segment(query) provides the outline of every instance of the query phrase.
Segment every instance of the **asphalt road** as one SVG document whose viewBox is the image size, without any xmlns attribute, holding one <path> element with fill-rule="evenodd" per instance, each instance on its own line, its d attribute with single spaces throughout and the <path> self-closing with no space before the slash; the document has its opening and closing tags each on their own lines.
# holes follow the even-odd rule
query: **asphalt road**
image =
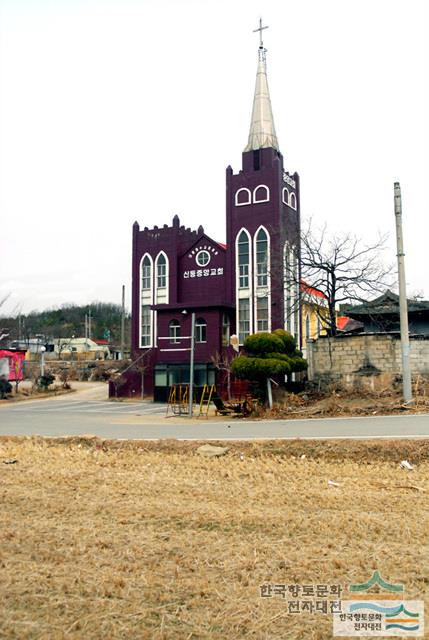
<svg viewBox="0 0 429 640">
<path fill-rule="evenodd" d="M 165 418 L 165 406 L 147 402 L 127 403 L 113 403 L 100 398 L 100 394 L 90 390 L 46 400 L 27 401 L 0 407 L 0 435 L 28 435 L 59 436 L 91 434 L 104 438 L 137 439 L 155 439 L 166 438 L 212 440 L 307 438 L 317 439 L 342 438 L 362 439 L 371 438 L 429 438 L 429 414 L 300 420 L 232 420 L 212 421 L 202 418 L 191 420 L 186 417 Z"/>
</svg>

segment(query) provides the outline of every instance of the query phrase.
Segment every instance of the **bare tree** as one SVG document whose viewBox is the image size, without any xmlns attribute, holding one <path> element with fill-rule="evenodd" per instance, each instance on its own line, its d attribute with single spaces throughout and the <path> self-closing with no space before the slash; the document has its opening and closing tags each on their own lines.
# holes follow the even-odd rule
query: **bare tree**
<svg viewBox="0 0 429 640">
<path fill-rule="evenodd" d="M 214 366 L 218 371 L 222 372 L 226 375 L 227 387 L 227 392 L 228 400 L 231 401 L 231 369 L 233 360 L 236 358 L 237 354 L 232 354 L 226 351 L 222 351 L 221 353 L 217 352 L 210 357 Z"/>
<path fill-rule="evenodd" d="M 337 334 L 336 315 L 337 305 L 344 303 L 363 302 L 374 296 L 383 292 L 394 284 L 394 266 L 382 264 L 381 254 L 386 248 L 387 235 L 379 235 L 375 241 L 367 244 L 350 232 L 337 232 L 330 234 L 326 225 L 321 229 L 313 229 L 311 218 L 301 235 L 301 254 L 300 259 L 301 269 L 300 280 L 307 285 L 306 296 L 311 302 L 311 288 L 325 295 L 327 311 L 320 306 L 320 299 L 314 298 L 314 307 L 328 334 L 333 336 Z"/>
</svg>

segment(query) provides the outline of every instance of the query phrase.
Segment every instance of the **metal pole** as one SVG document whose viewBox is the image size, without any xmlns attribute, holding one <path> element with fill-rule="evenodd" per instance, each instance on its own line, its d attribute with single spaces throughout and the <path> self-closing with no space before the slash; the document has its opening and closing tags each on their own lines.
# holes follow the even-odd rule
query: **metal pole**
<svg viewBox="0 0 429 640">
<path fill-rule="evenodd" d="M 45 361 L 44 362 L 45 354 L 45 350 L 42 346 L 41 351 L 41 366 L 40 364 L 41 377 L 45 376 L 44 375 L 44 371 Z"/>
<path fill-rule="evenodd" d="M 193 413 L 193 396 L 194 374 L 194 360 L 195 338 L 195 312 L 193 312 L 191 318 L 191 337 L 190 360 L 190 371 L 189 394 L 189 416 L 192 417 Z"/>
<path fill-rule="evenodd" d="M 124 358 L 125 342 L 125 285 L 122 285 L 122 304 L 121 325 L 121 356 L 123 360 Z"/>
<path fill-rule="evenodd" d="M 410 355 L 408 323 L 408 316 L 406 290 L 404 255 L 402 229 L 402 206 L 400 185 L 399 182 L 394 182 L 394 205 L 396 226 L 399 292 L 401 345 L 402 361 L 403 397 L 405 404 L 409 404 L 413 402 L 411 384 Z"/>
<path fill-rule="evenodd" d="M 91 309 L 89 309 L 88 314 L 88 339 L 91 339 Z"/>
</svg>

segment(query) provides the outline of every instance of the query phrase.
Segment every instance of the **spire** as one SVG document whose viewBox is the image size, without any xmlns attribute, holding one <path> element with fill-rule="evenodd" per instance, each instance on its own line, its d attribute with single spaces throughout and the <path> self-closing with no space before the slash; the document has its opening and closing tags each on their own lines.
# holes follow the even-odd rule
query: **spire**
<svg viewBox="0 0 429 640">
<path fill-rule="evenodd" d="M 259 31 L 260 35 L 260 43 L 258 51 L 258 65 L 252 114 L 248 142 L 244 152 L 258 149 L 271 147 L 279 150 L 272 111 L 267 79 L 266 66 L 266 50 L 264 47 L 262 39 L 262 30 L 268 28 L 267 26 L 262 27 L 262 19 L 260 19 L 260 27 L 253 32 Z"/>
</svg>

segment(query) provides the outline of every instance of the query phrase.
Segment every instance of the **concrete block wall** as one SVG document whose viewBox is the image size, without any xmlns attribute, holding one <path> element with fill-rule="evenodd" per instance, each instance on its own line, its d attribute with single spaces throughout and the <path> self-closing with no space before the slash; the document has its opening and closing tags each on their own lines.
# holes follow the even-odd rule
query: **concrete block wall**
<svg viewBox="0 0 429 640">
<path fill-rule="evenodd" d="M 398 334 L 365 334 L 361 335 L 340 336 L 333 338 L 322 337 L 307 344 L 308 374 L 310 380 L 316 381 L 340 381 L 350 386 L 370 380 L 370 386 L 374 388 L 376 377 L 383 384 L 401 374 L 401 344 Z M 410 361 L 412 374 L 429 376 L 429 335 L 426 339 L 410 338 Z"/>
</svg>

